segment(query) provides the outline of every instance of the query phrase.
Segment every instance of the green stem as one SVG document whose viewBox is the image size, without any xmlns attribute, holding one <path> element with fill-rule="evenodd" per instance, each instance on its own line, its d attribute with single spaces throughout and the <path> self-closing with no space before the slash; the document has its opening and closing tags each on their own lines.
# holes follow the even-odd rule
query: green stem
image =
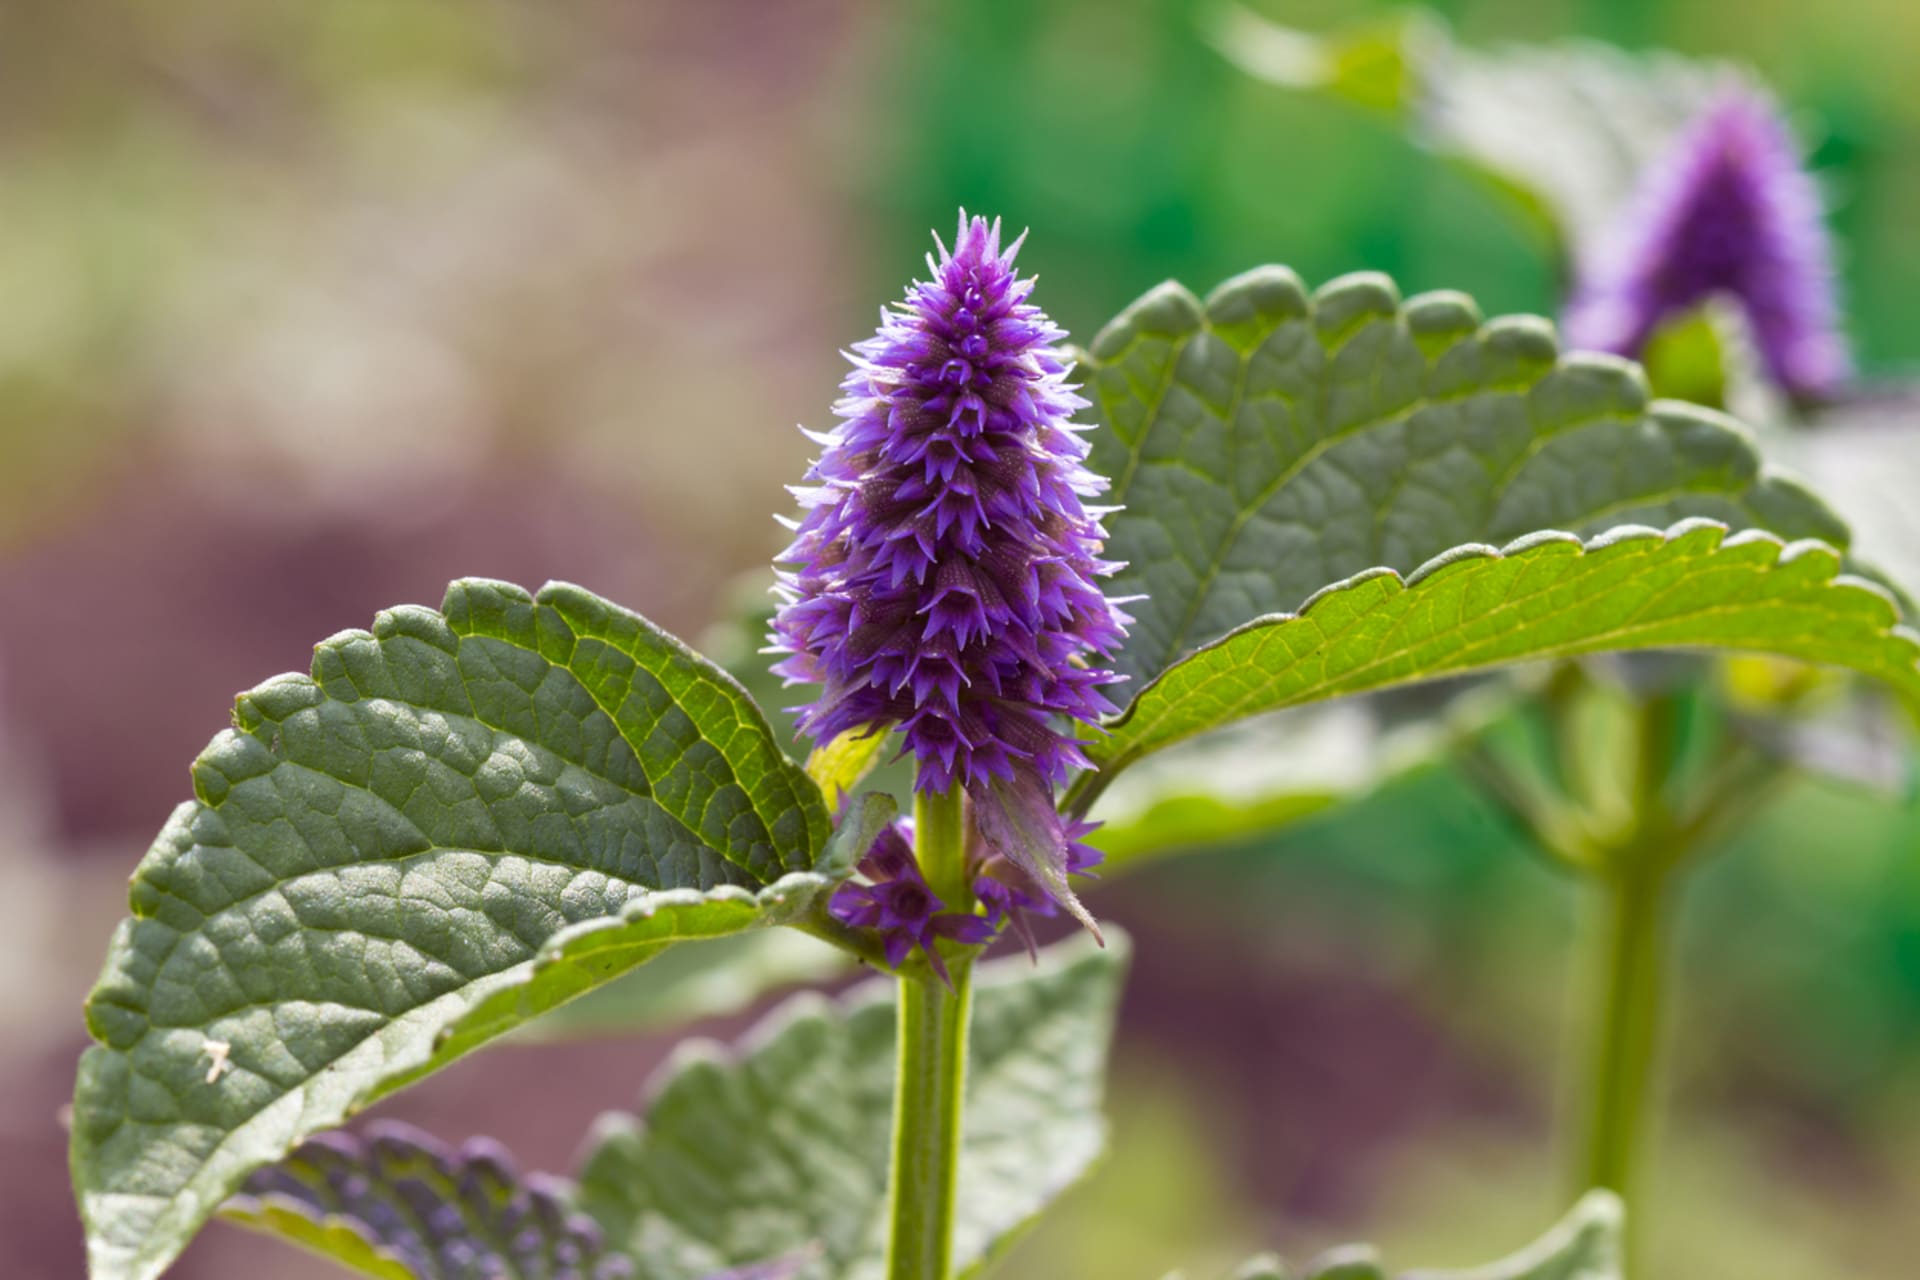
<svg viewBox="0 0 1920 1280">
<path fill-rule="evenodd" d="M 1580 1190 L 1598 1186 L 1613 1190 L 1629 1202 L 1629 1231 L 1634 1221 L 1631 1195 L 1639 1144 L 1646 1127 L 1650 1088 L 1659 1047 L 1663 1005 L 1662 972 L 1667 931 L 1670 865 L 1652 850 L 1634 850 L 1613 861 L 1599 879 L 1601 913 L 1597 929 L 1595 1021 L 1588 1031 L 1590 1060 L 1586 1097 L 1589 1109 L 1580 1169 Z"/>
<path fill-rule="evenodd" d="M 888 1280 L 950 1280 L 971 993 L 971 956 L 950 959 L 951 987 L 928 974 L 902 974 L 899 979 L 898 1042 L 893 1148 L 889 1188 L 891 1223 L 887 1256 Z M 916 855 L 930 887 L 949 909 L 968 909 L 973 901 L 965 872 L 963 792 L 956 787 L 948 793 L 915 797 Z"/>
</svg>

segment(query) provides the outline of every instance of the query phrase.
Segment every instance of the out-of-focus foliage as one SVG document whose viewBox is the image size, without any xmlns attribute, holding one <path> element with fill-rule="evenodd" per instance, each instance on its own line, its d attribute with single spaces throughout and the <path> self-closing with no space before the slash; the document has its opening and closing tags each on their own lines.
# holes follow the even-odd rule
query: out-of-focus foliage
<svg viewBox="0 0 1920 1280">
<path fill-rule="evenodd" d="M 601 1119 L 583 1160 L 579 1204 L 605 1229 L 614 1248 L 644 1261 L 644 1274 L 663 1280 L 698 1280 L 717 1269 L 818 1244 L 820 1255 L 800 1273 L 809 1280 L 883 1274 L 896 1021 L 892 982 L 860 988 L 837 1006 L 803 995 L 776 1012 L 732 1057 L 700 1044 L 684 1046 L 640 1118 L 617 1113 Z M 954 1257 L 962 1274 L 998 1253 L 1047 1203 L 1082 1175 L 1106 1142 L 1102 1103 L 1107 1052 L 1128 946 L 1116 937 L 1104 951 L 1083 937 L 1048 950 L 1035 964 L 1020 956 L 980 969 L 972 1025 Z"/>
</svg>

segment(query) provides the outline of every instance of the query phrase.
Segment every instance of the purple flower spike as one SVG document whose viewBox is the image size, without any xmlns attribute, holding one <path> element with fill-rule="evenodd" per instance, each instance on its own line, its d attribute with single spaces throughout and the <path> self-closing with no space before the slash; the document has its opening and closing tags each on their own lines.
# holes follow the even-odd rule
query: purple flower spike
<svg viewBox="0 0 1920 1280">
<path fill-rule="evenodd" d="M 898 969 L 916 947 L 923 951 L 933 972 L 950 985 L 950 978 L 935 945 L 940 938 L 971 945 L 990 941 L 996 932 L 995 921 L 969 913 L 944 911 L 945 903 L 930 890 L 913 855 L 910 823 L 890 825 L 879 837 L 858 866 L 870 884 L 845 883 L 838 887 L 829 902 L 830 913 L 849 926 L 874 929 L 880 934 L 888 963 Z"/>
<path fill-rule="evenodd" d="M 920 791 L 968 790 L 978 829 L 998 853 L 1024 867 L 1058 900 L 1083 916 L 1066 885 L 1067 834 L 1053 806 L 1053 786 L 1086 761 L 1063 721 L 1091 723 L 1113 708 L 1101 691 L 1119 678 L 1103 664 L 1123 640 L 1127 618 L 1103 595 L 1096 580 L 1119 567 L 1099 558 L 1106 531 L 1084 502 L 1107 486 L 1082 465 L 1087 449 L 1070 417 L 1085 404 L 1065 381 L 1066 363 L 1054 345 L 1065 335 L 1027 300 L 1034 284 L 1013 271 L 1018 242 L 1002 251 L 999 225 L 962 214 L 954 248 L 929 261 L 932 276 L 884 314 L 877 335 L 855 347 L 835 430 L 817 438 L 824 450 L 797 494 L 805 511 L 786 552 L 772 642 L 787 682 L 821 684 L 819 698 L 801 709 L 801 728 L 822 742 L 850 729 L 899 726 L 917 763 Z"/>
<path fill-rule="evenodd" d="M 1772 103 L 1753 89 L 1731 88 L 1693 121 L 1643 179 L 1639 191 L 1584 269 L 1563 325 L 1570 345 L 1637 356 L 1662 321 L 1719 294 L 1731 296 L 1743 308 L 1762 358 L 1776 383 L 1795 396 L 1819 396 L 1848 376 L 1851 364 L 1838 325 L 1833 273 L 1818 189 L 1801 166 L 1799 150 Z"/>
</svg>

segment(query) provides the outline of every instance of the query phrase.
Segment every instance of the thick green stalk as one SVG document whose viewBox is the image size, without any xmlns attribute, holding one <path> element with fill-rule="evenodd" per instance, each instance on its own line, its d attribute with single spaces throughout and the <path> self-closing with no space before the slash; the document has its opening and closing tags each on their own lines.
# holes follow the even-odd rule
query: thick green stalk
<svg viewBox="0 0 1920 1280">
<path fill-rule="evenodd" d="M 893 1147 L 889 1191 L 891 1221 L 886 1268 L 889 1280 L 950 1280 L 971 995 L 971 958 L 950 960 L 951 988 L 926 973 L 899 978 L 898 1041 Z M 931 889 L 952 909 L 968 909 L 973 903 L 965 872 L 963 791 L 956 787 L 944 794 L 916 796 L 916 855 Z"/>
<path fill-rule="evenodd" d="M 1617 1192 L 1630 1203 L 1636 1153 L 1645 1129 L 1664 1004 L 1662 982 L 1667 916 L 1667 870 L 1656 859 L 1647 858 L 1613 868 L 1598 881 L 1600 912 L 1595 931 L 1597 943 L 1589 1065 L 1586 1095 L 1587 1114 L 1581 1188 L 1604 1187 Z"/>
</svg>

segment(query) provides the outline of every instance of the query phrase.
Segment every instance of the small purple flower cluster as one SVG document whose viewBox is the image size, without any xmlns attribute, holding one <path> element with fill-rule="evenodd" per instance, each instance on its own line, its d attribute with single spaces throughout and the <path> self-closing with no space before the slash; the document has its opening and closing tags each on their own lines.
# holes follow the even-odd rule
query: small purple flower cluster
<svg viewBox="0 0 1920 1280">
<path fill-rule="evenodd" d="M 854 927 L 874 929 L 880 934 L 887 962 L 898 969 L 916 947 L 923 951 L 936 974 L 948 982 L 947 971 L 935 945 L 942 938 L 967 945 L 989 942 L 996 932 L 996 923 L 988 917 L 944 909 L 948 905 L 931 890 L 914 858 L 911 823 L 901 822 L 889 826 L 876 840 L 858 866 L 869 883 L 846 882 L 837 888 L 828 906 L 834 917 Z"/>
<path fill-rule="evenodd" d="M 1827 394 L 1849 374 L 1850 362 L 1839 330 L 1833 271 L 1818 189 L 1800 163 L 1800 153 L 1772 103 L 1755 90 L 1731 88 L 1697 118 L 1650 169 L 1610 235 L 1587 260 L 1563 325 L 1570 345 L 1637 356 L 1662 322 L 1721 294 L 1739 303 L 1768 372 L 1783 389 L 1799 397 Z"/>
<path fill-rule="evenodd" d="M 849 881 L 837 887 L 828 908 L 843 923 L 879 932 L 887 963 L 899 968 L 917 947 L 926 957 L 930 967 L 944 982 L 950 979 L 936 945 L 942 938 L 969 946 L 990 941 L 1003 926 L 1012 928 L 1032 952 L 1036 948 L 1029 918 L 1056 916 L 1058 905 L 1026 872 L 1002 857 L 989 853 L 973 858 L 972 890 L 983 914 L 947 910 L 947 904 L 932 891 L 914 858 L 912 822 L 902 820 L 883 831 L 857 866 L 866 883 Z M 1089 874 L 1103 856 L 1082 841 L 1098 824 L 1073 821 L 1065 825 L 1067 841 L 1066 870 L 1071 874 Z"/>
</svg>

